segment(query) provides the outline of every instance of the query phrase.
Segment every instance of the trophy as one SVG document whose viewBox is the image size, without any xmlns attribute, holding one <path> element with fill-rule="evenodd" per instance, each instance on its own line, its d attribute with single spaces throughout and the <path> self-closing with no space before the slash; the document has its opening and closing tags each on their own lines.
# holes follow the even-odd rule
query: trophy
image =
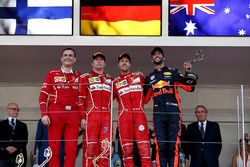
<svg viewBox="0 0 250 167">
<path fill-rule="evenodd" d="M 198 75 L 194 74 L 196 73 L 191 72 L 192 70 L 191 68 L 187 68 L 189 69 L 187 70 L 185 75 L 186 81 L 185 80 L 186 84 L 192 85 L 195 85 L 198 79 Z M 191 60 L 185 61 L 185 63 L 187 63 L 194 64 L 200 62 L 204 60 L 204 57 L 203 50 L 198 50 L 195 55 L 195 58 Z"/>
<path fill-rule="evenodd" d="M 34 167 L 43 167 L 48 163 L 52 156 L 52 151 L 50 147 L 49 147 L 45 149 L 44 152 L 44 157 L 46 158 L 40 165 L 36 164 L 32 166 Z"/>
<path fill-rule="evenodd" d="M 22 153 L 21 153 L 17 155 L 16 158 L 17 167 L 21 167 L 24 163 L 24 157 Z"/>
<path fill-rule="evenodd" d="M 40 165 L 38 166 L 41 167 L 45 166 L 45 164 L 47 164 L 51 158 L 52 156 L 52 151 L 50 147 L 49 147 L 45 149 L 44 152 L 44 157 L 47 159 Z"/>
<path fill-rule="evenodd" d="M 195 55 L 195 58 L 194 59 L 185 61 L 185 63 L 195 64 L 196 63 L 200 62 L 204 60 L 204 57 L 203 50 L 198 50 Z M 187 70 L 190 70 L 187 72 L 191 72 L 192 69 L 191 68 Z"/>
</svg>

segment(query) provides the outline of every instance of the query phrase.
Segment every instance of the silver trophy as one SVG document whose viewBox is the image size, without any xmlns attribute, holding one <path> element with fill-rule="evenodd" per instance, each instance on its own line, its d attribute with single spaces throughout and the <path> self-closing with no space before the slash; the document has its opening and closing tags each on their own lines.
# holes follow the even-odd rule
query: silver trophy
<svg viewBox="0 0 250 167">
<path fill-rule="evenodd" d="M 198 79 L 198 75 L 190 71 L 192 71 L 192 68 L 188 68 L 186 72 L 185 77 L 186 81 L 185 79 L 186 84 L 190 85 L 194 85 L 196 84 Z M 185 63 L 195 64 L 196 63 L 200 62 L 204 60 L 204 57 L 203 50 L 198 50 L 195 55 L 195 58 L 191 60 L 185 61 Z"/>
<path fill-rule="evenodd" d="M 21 167 L 24 163 L 24 157 L 22 153 L 21 153 L 17 155 L 16 158 L 17 167 Z"/>
<path fill-rule="evenodd" d="M 203 50 L 198 50 L 195 55 L 195 58 L 194 59 L 185 61 L 185 63 L 189 63 L 193 65 L 194 64 L 200 62 L 204 60 L 204 57 Z M 187 72 L 191 72 L 193 70 L 191 68 L 187 70 L 190 70 Z"/>
<path fill-rule="evenodd" d="M 34 164 L 33 167 L 43 167 L 48 163 L 52 156 L 52 151 L 50 147 L 49 147 L 45 149 L 44 152 L 44 157 L 46 158 L 45 161 L 43 161 L 40 165 L 38 164 Z"/>
</svg>

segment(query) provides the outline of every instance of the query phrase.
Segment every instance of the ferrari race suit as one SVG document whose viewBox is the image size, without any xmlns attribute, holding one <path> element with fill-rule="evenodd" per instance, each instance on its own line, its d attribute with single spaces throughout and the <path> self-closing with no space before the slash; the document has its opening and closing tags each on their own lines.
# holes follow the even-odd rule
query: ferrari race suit
<svg viewBox="0 0 250 167">
<path fill-rule="evenodd" d="M 181 133 L 181 125 L 182 121 L 181 110 L 180 98 L 178 94 L 178 87 L 180 87 L 187 91 L 191 92 L 194 91 L 194 85 L 186 85 L 190 81 L 185 77 L 179 73 L 177 69 L 173 69 L 166 67 L 164 67 L 159 70 L 154 70 L 150 75 L 146 77 L 144 89 L 145 103 L 149 101 L 152 95 L 154 102 L 153 124 L 154 126 L 155 140 L 157 151 L 156 162 L 157 160 L 157 167 L 166 167 L 168 163 L 169 167 L 178 167 L 179 159 L 179 148 Z"/>
<path fill-rule="evenodd" d="M 78 81 L 81 74 L 72 70 L 70 73 L 66 73 L 62 68 L 59 70 L 52 70 L 48 72 L 43 84 L 40 94 L 39 100 L 41 113 L 42 116 L 48 115 L 50 119 L 50 124 L 48 127 L 48 135 L 49 145 L 52 151 L 52 157 L 49 162 L 49 166 L 56 167 L 60 167 L 60 146 L 62 137 L 64 134 L 65 146 L 65 154 L 64 167 L 71 167 L 75 166 L 75 162 L 77 151 L 77 144 L 79 129 L 80 122 L 79 118 L 78 103 L 77 105 L 78 99 L 79 88 Z"/>
<path fill-rule="evenodd" d="M 144 111 L 144 99 L 143 90 L 144 78 L 141 74 L 130 73 L 126 75 L 121 75 L 114 80 L 114 96 L 117 100 L 119 104 L 118 125 L 120 137 L 121 147 L 122 148 L 124 167 L 134 167 L 133 156 L 133 141 L 136 140 L 142 164 L 143 167 L 151 167 L 152 165 L 150 155 L 149 132 L 146 117 Z"/>
<path fill-rule="evenodd" d="M 111 136 L 110 134 L 111 122 L 110 104 L 111 100 L 111 91 L 112 79 L 109 75 L 105 74 L 99 74 L 92 71 L 90 73 L 84 74 L 80 77 L 80 88 L 79 99 L 80 115 L 81 119 L 86 119 L 86 126 L 85 133 L 83 141 L 83 167 L 93 167 L 91 166 L 107 167 L 109 163 L 110 140 Z"/>
</svg>

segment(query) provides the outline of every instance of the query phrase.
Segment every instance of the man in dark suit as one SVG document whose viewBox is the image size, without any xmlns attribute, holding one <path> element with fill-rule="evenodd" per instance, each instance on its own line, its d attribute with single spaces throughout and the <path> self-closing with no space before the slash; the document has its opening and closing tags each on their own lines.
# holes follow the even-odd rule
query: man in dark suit
<svg viewBox="0 0 250 167">
<path fill-rule="evenodd" d="M 198 105 L 195 109 L 195 116 L 196 114 L 197 121 L 192 123 L 188 125 L 187 130 L 187 141 L 189 142 L 188 147 L 188 152 L 190 156 L 191 154 L 191 162 L 190 167 L 218 167 L 219 165 L 219 156 L 221 152 L 222 144 L 221 145 L 222 140 L 221 137 L 219 124 L 216 122 L 212 122 L 207 120 L 207 117 L 208 111 L 206 107 L 201 105 Z"/>
<path fill-rule="evenodd" d="M 26 147 L 28 139 L 28 132 L 26 124 L 18 120 L 17 121 L 18 114 L 20 110 L 18 104 L 14 103 L 9 103 L 7 107 L 7 112 L 9 116 L 8 119 L 4 120 L 0 122 L 0 167 L 15 167 L 19 164 L 16 162 L 16 158 L 21 152 L 23 155 L 25 160 L 23 165 L 22 166 L 22 167 L 26 166 L 26 156 L 27 158 L 26 151 Z"/>
</svg>

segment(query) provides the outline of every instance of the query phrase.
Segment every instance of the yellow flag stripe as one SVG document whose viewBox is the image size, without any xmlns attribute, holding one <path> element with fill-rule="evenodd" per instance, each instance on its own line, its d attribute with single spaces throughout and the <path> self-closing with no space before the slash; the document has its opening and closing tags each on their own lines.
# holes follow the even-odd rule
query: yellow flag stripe
<svg viewBox="0 0 250 167">
<path fill-rule="evenodd" d="M 136 21 L 126 20 L 114 22 L 100 21 L 85 20 L 81 20 L 81 34 L 84 35 L 139 35 L 137 36 L 142 35 L 147 35 L 156 36 L 161 35 L 161 25 L 160 20 L 153 20 L 140 22 Z"/>
</svg>

